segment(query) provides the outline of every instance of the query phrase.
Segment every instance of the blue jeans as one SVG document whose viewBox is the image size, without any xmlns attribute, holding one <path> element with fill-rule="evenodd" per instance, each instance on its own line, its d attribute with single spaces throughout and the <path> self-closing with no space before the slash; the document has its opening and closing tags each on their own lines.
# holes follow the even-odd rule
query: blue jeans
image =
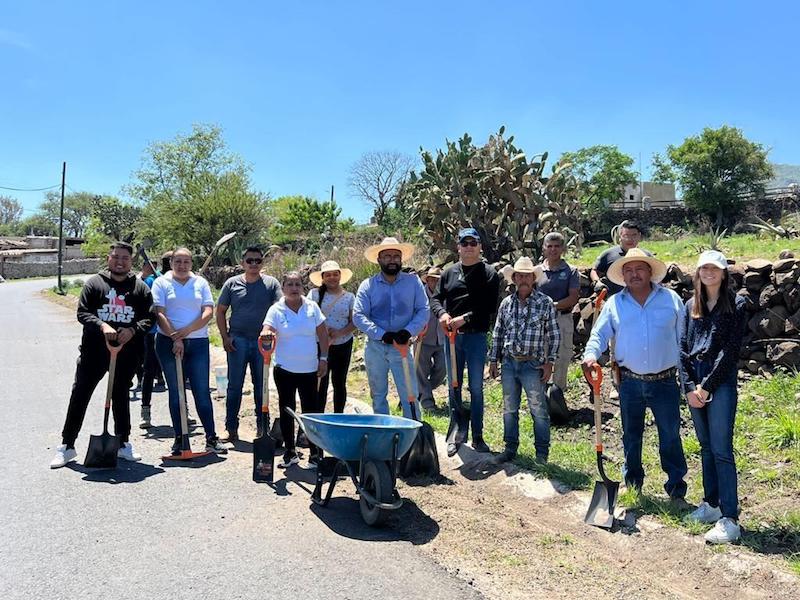
<svg viewBox="0 0 800 600">
<path fill-rule="evenodd" d="M 738 520 L 737 472 L 734 459 L 733 440 L 735 418 L 738 400 L 736 373 L 732 377 L 718 386 L 711 396 L 711 400 L 701 409 L 689 407 L 697 436 L 700 444 L 704 493 L 704 500 L 712 506 L 719 506 L 723 516 Z M 701 379 L 709 373 L 713 365 L 695 360 L 694 366 L 697 376 Z"/>
<path fill-rule="evenodd" d="M 388 373 L 391 372 L 401 400 L 404 417 L 411 418 L 410 406 L 408 400 L 409 394 L 416 398 L 417 394 L 416 382 L 413 375 L 414 371 L 413 356 L 409 350 L 407 361 L 412 389 L 408 389 L 404 372 L 401 354 L 391 345 L 385 344 L 381 341 L 369 339 L 366 345 L 364 357 L 374 412 L 378 414 L 389 414 L 388 393 Z M 421 416 L 417 406 L 417 417 Z"/>
<path fill-rule="evenodd" d="M 676 380 L 672 378 L 655 381 L 644 381 L 628 377 L 623 372 L 619 390 L 625 460 L 622 471 L 623 477 L 627 485 L 640 488 L 643 484 L 645 473 L 642 463 L 642 447 L 646 407 L 650 408 L 653 414 L 658 432 L 661 466 L 668 478 L 663 488 L 670 497 L 682 498 L 686 495 L 687 485 L 684 478 L 688 471 L 680 437 L 680 393 Z"/>
<path fill-rule="evenodd" d="M 242 390 L 248 365 L 250 369 L 255 405 L 256 419 L 260 418 L 263 394 L 262 388 L 263 382 L 263 358 L 258 349 L 258 338 L 250 339 L 240 336 L 230 336 L 235 348 L 234 352 L 227 353 L 228 383 L 226 394 L 226 412 L 225 427 L 230 432 L 238 431 L 239 421 L 238 417 L 241 405 Z"/>
<path fill-rule="evenodd" d="M 451 416 L 450 428 L 454 433 L 452 440 L 457 443 L 467 442 L 470 424 L 471 424 L 473 439 L 482 439 L 484 410 L 483 377 L 487 351 L 487 335 L 483 333 L 466 333 L 455 336 L 456 362 L 456 376 L 460 386 L 455 389 L 449 384 L 449 400 Z M 463 407 L 462 391 L 463 385 L 463 375 L 465 365 L 467 369 L 468 381 L 468 387 L 470 394 L 470 420 L 467 420 Z M 449 340 L 445 347 L 445 360 L 448 378 L 448 383 L 453 381 L 449 344 Z"/>
<path fill-rule="evenodd" d="M 184 347 L 184 354 L 182 363 L 185 376 L 189 378 L 197 412 L 203 426 L 207 438 L 216 437 L 209 381 L 210 360 L 209 355 L 209 342 L 208 338 L 183 339 Z M 184 382 L 178 382 L 175 356 L 172 351 L 173 343 L 169 337 L 159 333 L 156 337 L 156 352 L 164 374 L 168 389 L 169 407 L 175 435 L 179 436 L 183 434 L 180 421 L 180 410 L 178 385 L 184 385 Z"/>
<path fill-rule="evenodd" d="M 519 412 L 522 390 L 524 389 L 534 426 L 534 444 L 537 458 L 546 460 L 549 454 L 550 438 L 550 419 L 548 406 L 544 391 L 546 386 L 542 380 L 542 365 L 532 361 L 518 361 L 507 357 L 503 359 L 501 370 L 501 380 L 503 395 L 503 416 L 505 449 L 516 453 L 519 445 Z"/>
</svg>

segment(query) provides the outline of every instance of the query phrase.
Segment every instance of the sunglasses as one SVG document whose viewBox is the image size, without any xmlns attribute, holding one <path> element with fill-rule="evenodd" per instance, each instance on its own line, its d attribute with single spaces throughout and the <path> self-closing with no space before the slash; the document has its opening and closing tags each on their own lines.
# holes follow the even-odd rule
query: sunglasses
<svg viewBox="0 0 800 600">
<path fill-rule="evenodd" d="M 475 247 L 479 245 L 479 242 L 475 240 L 469 241 L 470 240 L 467 240 L 459 242 L 460 246 L 465 247 Z"/>
<path fill-rule="evenodd" d="M 248 258 L 244 260 L 246 264 L 262 264 L 263 260 L 262 258 Z"/>
</svg>

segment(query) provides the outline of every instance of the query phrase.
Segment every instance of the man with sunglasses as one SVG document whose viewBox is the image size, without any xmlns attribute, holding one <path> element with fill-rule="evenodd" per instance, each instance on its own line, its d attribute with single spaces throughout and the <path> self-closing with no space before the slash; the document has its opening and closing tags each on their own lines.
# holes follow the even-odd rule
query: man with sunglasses
<svg viewBox="0 0 800 600">
<path fill-rule="evenodd" d="M 249 364 L 254 394 L 257 436 L 262 436 L 260 416 L 262 402 L 263 360 L 259 352 L 257 343 L 268 308 L 282 297 L 280 284 L 274 277 L 262 274 L 263 252 L 259 246 L 251 246 L 244 251 L 241 264 L 245 272 L 228 279 L 223 286 L 216 306 L 215 317 L 227 355 L 228 375 L 228 385 L 226 393 L 226 434 L 221 441 L 238 442 L 239 413 L 246 370 Z M 229 322 L 226 316 L 229 308 L 231 312 Z"/>
<path fill-rule="evenodd" d="M 471 424 L 473 440 L 472 445 L 477 452 L 490 452 L 483 438 L 483 418 L 484 410 L 483 377 L 487 351 L 487 334 L 498 306 L 500 279 L 498 274 L 492 266 L 482 261 L 481 252 L 481 239 L 477 230 L 471 227 L 460 230 L 458 237 L 458 254 L 460 260 L 446 269 L 442 274 L 435 292 L 430 299 L 430 311 L 436 315 L 442 328 L 459 333 L 455 339 L 456 365 L 451 365 L 450 352 L 445 352 L 446 364 L 450 380 L 459 382 L 458 387 L 449 386 L 451 421 L 447 449 L 449 457 L 455 455 L 460 445 L 467 441 L 469 428 Z M 470 414 L 468 419 L 462 401 L 463 370 L 466 364 L 470 397 Z"/>
</svg>

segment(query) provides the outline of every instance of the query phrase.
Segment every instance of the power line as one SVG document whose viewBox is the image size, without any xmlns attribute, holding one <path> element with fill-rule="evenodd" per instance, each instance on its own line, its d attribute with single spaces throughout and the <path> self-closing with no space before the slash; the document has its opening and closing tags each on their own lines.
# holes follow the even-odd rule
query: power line
<svg viewBox="0 0 800 600">
<path fill-rule="evenodd" d="M 60 183 L 52 186 L 39 188 L 21 188 L 0 186 L 0 189 L 5 190 L 14 191 L 27 192 L 44 191 L 60 187 Z"/>
</svg>

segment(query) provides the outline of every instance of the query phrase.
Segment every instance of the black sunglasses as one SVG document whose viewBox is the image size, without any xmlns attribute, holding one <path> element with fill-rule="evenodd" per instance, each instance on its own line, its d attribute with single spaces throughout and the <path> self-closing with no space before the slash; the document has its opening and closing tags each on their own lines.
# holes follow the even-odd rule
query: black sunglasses
<svg viewBox="0 0 800 600">
<path fill-rule="evenodd" d="M 263 262 L 263 258 L 246 258 L 245 261 L 248 264 L 260 264 Z"/>
<path fill-rule="evenodd" d="M 465 247 L 475 247 L 479 245 L 479 242 L 475 240 L 469 241 L 470 240 L 466 240 L 459 242 L 460 246 Z"/>
</svg>

